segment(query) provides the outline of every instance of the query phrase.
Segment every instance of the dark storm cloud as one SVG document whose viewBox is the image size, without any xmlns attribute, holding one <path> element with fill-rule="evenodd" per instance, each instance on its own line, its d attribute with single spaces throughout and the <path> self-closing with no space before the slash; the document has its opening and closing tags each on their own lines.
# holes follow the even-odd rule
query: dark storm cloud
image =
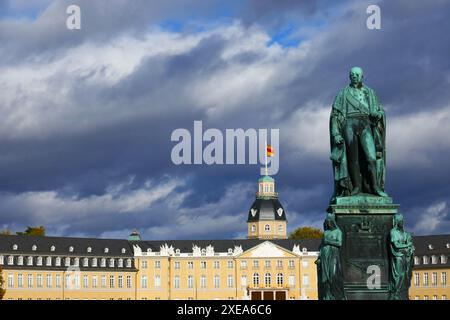
<svg viewBox="0 0 450 320">
<path fill-rule="evenodd" d="M 332 190 L 332 173 L 328 153 L 328 109 L 337 91 L 346 85 L 349 66 L 359 65 L 364 68 L 368 85 L 374 87 L 388 111 L 388 132 L 395 132 L 398 137 L 390 136 L 387 190 L 402 207 L 408 226 L 417 233 L 448 232 L 448 182 L 445 177 L 450 175 L 448 134 L 450 68 L 447 56 L 450 49 L 445 32 L 449 29 L 448 4 L 442 1 L 417 5 L 407 1 L 378 2 L 382 11 L 382 31 L 366 29 L 366 7 L 373 3 L 349 2 L 337 9 L 308 1 L 250 1 L 234 8 L 238 22 L 211 27 L 205 22 L 205 31 L 161 33 L 161 38 L 147 39 L 158 22 L 178 18 L 196 20 L 190 14 L 197 8 L 201 18 L 214 16 L 214 3 L 178 1 L 159 3 L 146 1 L 126 2 L 78 1 L 83 9 L 83 30 L 73 34 L 58 26 L 65 23 L 65 2 L 53 2 L 36 21 L 29 23 L 1 21 L 0 36 L 5 44 L 0 50 L 5 58 L 1 65 L 12 78 L 1 84 L 3 101 L 0 105 L 6 115 L 0 139 L 0 173 L 1 185 L 0 226 L 18 229 L 30 224 L 45 224 L 53 234 L 124 237 L 132 229 L 139 228 L 147 238 L 231 237 L 244 235 L 246 213 L 253 200 L 259 166 L 174 166 L 170 160 L 170 134 L 176 127 L 192 130 L 193 120 L 203 120 L 205 128 L 280 128 L 280 171 L 276 178 L 281 200 L 287 210 L 291 229 L 300 224 L 320 226 Z M 268 44 L 273 30 L 295 20 L 301 29 L 310 26 L 312 30 L 296 49 Z M 301 24 L 318 15 L 326 20 L 326 27 Z M 422 224 L 426 216 L 441 223 Z M 72 63 L 71 72 L 64 72 L 66 63 Z M 39 75 L 29 70 L 44 66 Z M 414 122 L 422 111 L 422 124 Z M 39 80 L 27 82 L 31 74 Z M 45 84 L 44 95 L 38 87 Z M 96 63 L 90 63 L 92 54 Z"/>
</svg>

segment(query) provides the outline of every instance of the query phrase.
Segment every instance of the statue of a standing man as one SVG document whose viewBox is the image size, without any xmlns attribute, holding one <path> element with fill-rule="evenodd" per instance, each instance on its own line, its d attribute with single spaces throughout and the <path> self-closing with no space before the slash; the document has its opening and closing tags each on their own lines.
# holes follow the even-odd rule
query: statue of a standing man
<svg viewBox="0 0 450 320">
<path fill-rule="evenodd" d="M 333 162 L 335 189 L 332 201 L 336 198 L 361 194 L 371 194 L 377 196 L 388 197 L 384 190 L 385 164 L 385 113 L 374 91 L 363 84 L 363 70 L 358 67 L 353 67 L 350 72 L 350 84 L 340 91 L 333 104 L 330 119 L 331 158 Z"/>
</svg>

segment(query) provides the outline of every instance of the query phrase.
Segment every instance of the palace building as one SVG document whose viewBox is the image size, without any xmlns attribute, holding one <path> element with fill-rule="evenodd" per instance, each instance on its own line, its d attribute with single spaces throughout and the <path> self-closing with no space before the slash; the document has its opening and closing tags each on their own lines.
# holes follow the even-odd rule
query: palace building
<svg viewBox="0 0 450 320">
<path fill-rule="evenodd" d="M 54 237 L 15 236 L 0 236 L 0 261 L 6 286 L 5 300 L 214 300 L 286 300 L 317 299 L 316 260 L 321 239 L 309 239 L 299 240 L 287 239 L 287 224 L 286 213 L 278 199 L 273 178 L 265 176 L 258 180 L 258 192 L 248 214 L 248 239 L 226 240 L 172 240 L 148 241 L 142 240 L 138 232 L 133 232 L 127 240 Z M 450 235 L 415 237 L 416 254 L 413 281 L 410 292 L 410 299 L 446 299 L 450 293 L 446 278 L 449 271 Z"/>
</svg>

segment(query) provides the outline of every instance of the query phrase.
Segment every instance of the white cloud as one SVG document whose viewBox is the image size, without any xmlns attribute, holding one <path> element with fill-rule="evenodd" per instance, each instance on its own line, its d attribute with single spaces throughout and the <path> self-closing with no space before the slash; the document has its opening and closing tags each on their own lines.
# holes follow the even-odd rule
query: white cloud
<svg viewBox="0 0 450 320">
<path fill-rule="evenodd" d="M 27 216 L 28 220 L 38 225 L 48 225 L 69 224 L 72 219 L 83 219 L 88 217 L 113 216 L 120 214 L 137 213 L 141 212 L 147 214 L 151 213 L 150 208 L 156 202 L 164 199 L 174 192 L 175 188 L 181 186 L 185 183 L 178 179 L 171 179 L 160 184 L 156 184 L 152 181 L 148 181 L 141 188 L 133 190 L 123 190 L 124 185 L 111 187 L 112 192 L 101 195 L 92 195 L 84 198 L 80 198 L 76 195 L 68 196 L 62 195 L 55 191 L 36 191 L 17 194 L 0 194 L 0 210 L 3 212 L 24 212 Z M 15 215 L 9 217 L 11 220 Z"/>
<path fill-rule="evenodd" d="M 414 231 L 420 234 L 430 234 L 436 231 L 444 222 L 449 212 L 448 206 L 446 201 L 442 201 L 432 205 L 427 208 L 420 216 L 419 220 L 414 227 Z"/>
</svg>

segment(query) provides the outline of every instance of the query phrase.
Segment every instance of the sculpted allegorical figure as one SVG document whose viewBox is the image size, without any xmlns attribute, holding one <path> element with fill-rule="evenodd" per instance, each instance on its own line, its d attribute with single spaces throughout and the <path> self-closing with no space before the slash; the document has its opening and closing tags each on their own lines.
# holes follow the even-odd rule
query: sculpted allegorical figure
<svg viewBox="0 0 450 320">
<path fill-rule="evenodd" d="M 343 276 L 339 252 L 342 245 L 342 232 L 338 226 L 337 226 L 334 214 L 328 214 L 324 224 L 324 234 L 320 247 L 318 259 L 316 259 L 318 279 L 318 291 L 320 300 L 344 300 L 345 296 L 343 286 Z"/>
<path fill-rule="evenodd" d="M 350 70 L 350 84 L 340 91 L 333 104 L 330 119 L 331 158 L 333 165 L 335 188 L 332 202 L 338 197 L 342 197 L 361 194 L 371 194 L 377 196 L 388 197 L 384 190 L 385 170 L 385 113 L 374 91 L 370 88 L 363 84 L 363 72 L 361 68 L 355 67 Z"/>
<path fill-rule="evenodd" d="M 391 277 L 390 281 L 391 293 L 391 299 L 396 300 L 408 300 L 408 291 L 410 286 L 412 275 L 413 260 L 414 248 L 411 235 L 403 229 L 403 216 L 400 214 L 395 214 L 393 222 L 393 227 L 390 233 L 390 254 L 391 262 L 390 260 Z"/>
</svg>

